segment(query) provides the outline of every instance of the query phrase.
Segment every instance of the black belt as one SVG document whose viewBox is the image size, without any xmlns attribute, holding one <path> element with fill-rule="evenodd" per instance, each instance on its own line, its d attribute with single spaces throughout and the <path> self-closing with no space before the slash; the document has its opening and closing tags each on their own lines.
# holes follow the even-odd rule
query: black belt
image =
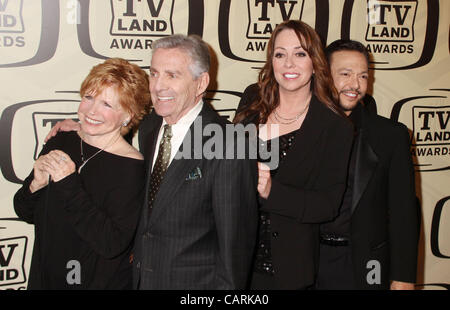
<svg viewBox="0 0 450 310">
<path fill-rule="evenodd" d="M 320 237 L 320 243 L 323 244 L 331 246 L 348 246 L 349 244 L 349 238 L 342 236 L 331 234 L 321 234 Z"/>
</svg>

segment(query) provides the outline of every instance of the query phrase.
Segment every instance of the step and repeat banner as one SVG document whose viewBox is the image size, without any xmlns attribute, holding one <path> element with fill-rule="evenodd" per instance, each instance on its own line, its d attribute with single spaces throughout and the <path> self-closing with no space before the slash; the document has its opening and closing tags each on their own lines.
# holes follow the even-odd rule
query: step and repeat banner
<svg viewBox="0 0 450 310">
<path fill-rule="evenodd" d="M 341 37 L 362 41 L 374 56 L 371 68 L 373 83 L 369 90 L 376 102 L 378 114 L 402 122 L 409 128 L 411 136 L 411 152 L 415 165 L 417 194 L 421 202 L 422 220 L 417 289 L 448 289 L 450 285 L 450 69 L 449 45 L 450 1 L 443 0 L 206 0 L 0 0 L 0 166 L 0 289 L 26 289 L 34 237 L 33 226 L 18 220 L 13 208 L 13 197 L 30 171 L 42 147 L 44 138 L 54 123 L 61 119 L 75 118 L 79 100 L 78 91 L 81 83 L 92 67 L 110 57 L 122 57 L 148 70 L 153 40 L 176 33 L 198 34 L 214 49 L 212 80 L 206 97 L 222 115 L 232 119 L 241 95 L 246 86 L 256 81 L 258 72 L 263 64 L 268 40 L 275 26 L 285 19 L 299 19 L 314 27 L 327 44 Z"/>
</svg>

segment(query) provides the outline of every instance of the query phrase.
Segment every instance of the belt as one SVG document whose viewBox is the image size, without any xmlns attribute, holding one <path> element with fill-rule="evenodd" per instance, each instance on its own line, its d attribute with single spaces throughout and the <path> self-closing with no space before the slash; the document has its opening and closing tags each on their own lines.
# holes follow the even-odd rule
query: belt
<svg viewBox="0 0 450 310">
<path fill-rule="evenodd" d="M 348 246 L 349 244 L 349 238 L 342 236 L 331 234 L 321 234 L 320 237 L 320 243 L 323 244 L 331 246 Z"/>
</svg>

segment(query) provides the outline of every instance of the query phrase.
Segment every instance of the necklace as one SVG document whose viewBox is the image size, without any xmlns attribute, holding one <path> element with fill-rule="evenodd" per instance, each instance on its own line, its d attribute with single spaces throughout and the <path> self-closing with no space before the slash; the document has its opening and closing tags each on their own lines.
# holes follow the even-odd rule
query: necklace
<svg viewBox="0 0 450 310">
<path fill-rule="evenodd" d="M 115 139 L 113 143 L 110 142 L 112 142 L 112 138 L 109 142 L 105 147 L 99 150 L 91 156 L 85 160 L 84 158 L 83 145 L 83 141 L 80 136 L 80 146 L 81 160 L 82 162 L 79 168 L 78 169 L 78 173 L 80 173 L 81 169 L 86 165 L 88 161 L 100 153 L 108 147 L 113 145 L 119 139 L 120 135 L 120 133 L 116 139 Z"/>
<path fill-rule="evenodd" d="M 299 119 L 306 111 L 309 106 L 309 104 L 307 104 L 302 111 L 301 111 L 293 118 L 287 118 L 281 117 L 277 112 L 275 108 L 274 113 L 274 115 L 277 121 L 282 124 L 285 125 L 287 125 L 293 123 Z"/>
</svg>

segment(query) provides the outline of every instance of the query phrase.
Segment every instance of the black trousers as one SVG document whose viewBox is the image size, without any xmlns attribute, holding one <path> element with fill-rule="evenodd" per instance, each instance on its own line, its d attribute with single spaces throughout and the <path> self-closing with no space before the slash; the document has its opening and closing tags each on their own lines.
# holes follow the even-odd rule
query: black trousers
<svg viewBox="0 0 450 310">
<path fill-rule="evenodd" d="M 319 272 L 316 280 L 315 289 L 320 290 L 352 290 L 356 289 L 354 282 L 354 278 L 351 254 L 351 246 L 332 246 L 321 244 L 320 249 Z"/>
</svg>

